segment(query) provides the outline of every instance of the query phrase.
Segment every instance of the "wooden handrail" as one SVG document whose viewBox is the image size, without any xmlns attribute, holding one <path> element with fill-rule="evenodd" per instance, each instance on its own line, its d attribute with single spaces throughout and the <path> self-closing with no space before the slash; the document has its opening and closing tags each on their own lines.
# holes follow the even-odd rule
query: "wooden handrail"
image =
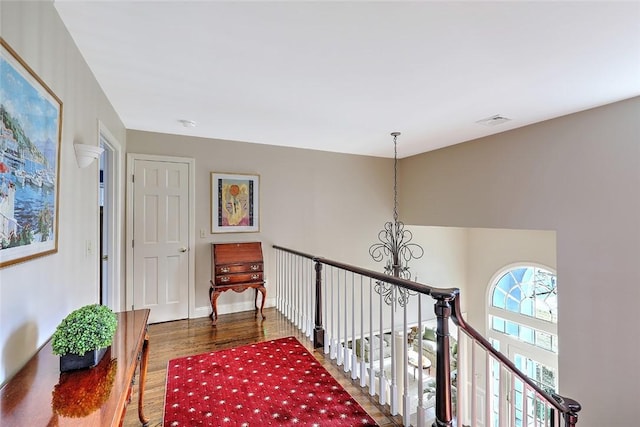
<svg viewBox="0 0 640 427">
<path fill-rule="evenodd" d="M 312 259 L 316 258 L 316 256 L 304 253 L 304 252 L 297 251 L 292 249 L 285 248 L 277 245 L 275 245 L 271 246 L 275 249 L 281 250 L 281 251 L 289 253 L 302 257 L 310 259 Z"/>
<path fill-rule="evenodd" d="M 476 342 L 486 351 L 557 410 L 563 414 L 565 419 L 565 427 L 572 427 L 576 425 L 581 405 L 575 400 L 555 394 L 551 395 L 540 388 L 537 384 L 521 371 L 504 355 L 495 349 L 480 333 L 467 323 L 462 316 L 460 300 L 460 290 L 456 288 L 439 288 L 388 275 L 383 273 L 308 254 L 279 246 L 273 244 L 273 248 L 311 260 L 316 263 L 316 288 L 318 306 L 321 300 L 321 280 L 320 273 L 322 264 L 331 266 L 363 276 L 404 288 L 416 292 L 430 296 L 436 300 L 436 312 L 438 319 L 437 331 L 438 335 L 438 348 L 437 353 L 439 378 L 446 383 L 442 386 L 438 380 L 436 394 L 444 399 L 443 392 L 448 393 L 447 402 L 436 404 L 439 421 L 446 420 L 440 425 L 447 426 L 451 423 L 449 363 L 448 358 L 449 354 L 444 351 L 448 346 L 448 336 L 446 321 L 449 317 L 453 320 L 455 324 Z M 320 305 L 316 309 L 316 337 L 322 332 Z"/>
<path fill-rule="evenodd" d="M 459 288 L 438 288 L 405 279 L 394 277 L 381 272 L 367 269 L 316 256 L 274 245 L 273 248 L 319 262 L 323 264 L 328 265 L 348 271 L 380 281 L 399 286 L 406 289 L 435 297 L 439 295 L 455 298 L 459 293 Z"/>
<path fill-rule="evenodd" d="M 535 382 L 517 368 L 514 363 L 503 354 L 493 348 L 489 341 L 483 337 L 480 333 L 466 322 L 461 315 L 461 309 L 460 298 L 459 296 L 453 300 L 451 317 L 455 324 L 466 333 L 486 351 L 501 362 L 508 369 L 515 374 L 524 382 L 538 394 L 543 397 L 559 411 L 566 414 L 572 414 L 576 416 L 577 412 L 581 410 L 581 406 L 577 401 L 556 394 L 551 395 L 538 386 Z"/>
</svg>

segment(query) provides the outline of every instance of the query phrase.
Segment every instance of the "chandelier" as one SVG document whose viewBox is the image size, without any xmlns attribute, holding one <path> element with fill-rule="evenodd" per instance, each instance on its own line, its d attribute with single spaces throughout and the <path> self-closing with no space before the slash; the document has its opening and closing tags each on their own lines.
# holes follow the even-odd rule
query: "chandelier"
<svg viewBox="0 0 640 427">
<path fill-rule="evenodd" d="M 413 237 L 411 232 L 405 229 L 404 223 L 398 220 L 397 161 L 397 138 L 401 132 L 392 132 L 394 147 L 394 197 L 393 220 L 385 223 L 384 227 L 378 234 L 378 242 L 370 246 L 369 253 L 376 262 L 386 261 L 384 268 L 385 273 L 394 277 L 406 279 L 412 279 L 408 264 L 410 260 L 421 258 L 424 254 L 423 248 L 419 245 L 411 242 Z M 376 292 L 383 295 L 386 304 L 397 303 L 404 306 L 408 303 L 409 297 L 416 294 L 404 288 L 398 288 L 397 300 L 394 300 L 393 291 L 393 286 L 385 282 L 377 281 L 375 287 Z"/>
</svg>

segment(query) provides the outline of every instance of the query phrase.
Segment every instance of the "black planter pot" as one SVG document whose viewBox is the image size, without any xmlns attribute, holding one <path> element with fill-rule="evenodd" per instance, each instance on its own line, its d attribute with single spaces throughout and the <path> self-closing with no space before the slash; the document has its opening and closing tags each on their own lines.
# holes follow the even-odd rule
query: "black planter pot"
<svg viewBox="0 0 640 427">
<path fill-rule="evenodd" d="M 109 348 L 109 347 L 103 348 L 87 352 L 83 355 L 69 354 L 60 356 L 60 371 L 65 372 L 74 370 L 90 368 L 96 366 L 101 360 Z"/>
</svg>

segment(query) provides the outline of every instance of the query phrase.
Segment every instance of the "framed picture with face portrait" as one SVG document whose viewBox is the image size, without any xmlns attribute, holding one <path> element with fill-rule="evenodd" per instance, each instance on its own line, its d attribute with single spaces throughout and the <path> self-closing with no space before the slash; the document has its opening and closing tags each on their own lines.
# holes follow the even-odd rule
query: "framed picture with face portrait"
<svg viewBox="0 0 640 427">
<path fill-rule="evenodd" d="M 259 175 L 246 175 L 242 174 L 211 172 L 211 233 L 259 232 L 259 198 L 260 190 Z"/>
</svg>

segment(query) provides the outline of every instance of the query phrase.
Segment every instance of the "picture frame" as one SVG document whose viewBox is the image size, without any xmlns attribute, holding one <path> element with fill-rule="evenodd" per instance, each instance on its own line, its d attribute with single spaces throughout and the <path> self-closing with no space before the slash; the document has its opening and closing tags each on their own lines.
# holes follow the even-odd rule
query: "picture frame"
<svg viewBox="0 0 640 427">
<path fill-rule="evenodd" d="M 62 117 L 62 102 L 44 82 L 9 45 L 4 39 L 0 37 L 0 268 L 55 253 L 58 249 L 59 175 Z"/>
<path fill-rule="evenodd" d="M 253 175 L 230 173 L 211 172 L 211 233 L 259 232 L 260 210 L 260 175 Z"/>
</svg>

